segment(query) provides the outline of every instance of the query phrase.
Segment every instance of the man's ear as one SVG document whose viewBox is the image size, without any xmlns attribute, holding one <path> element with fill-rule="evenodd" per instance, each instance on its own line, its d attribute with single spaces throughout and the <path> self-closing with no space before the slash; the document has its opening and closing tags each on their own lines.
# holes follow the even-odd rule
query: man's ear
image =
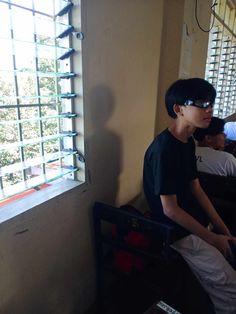
<svg viewBox="0 0 236 314">
<path fill-rule="evenodd" d="M 173 109 L 173 110 L 177 116 L 182 115 L 183 115 L 182 112 L 182 106 L 178 105 L 179 104 L 174 104 Z"/>
</svg>

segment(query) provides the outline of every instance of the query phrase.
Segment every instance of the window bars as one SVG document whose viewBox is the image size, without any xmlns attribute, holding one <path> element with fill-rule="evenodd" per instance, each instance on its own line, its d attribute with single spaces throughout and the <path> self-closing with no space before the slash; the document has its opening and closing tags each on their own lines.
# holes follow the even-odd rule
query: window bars
<svg viewBox="0 0 236 314">
<path fill-rule="evenodd" d="M 224 118 L 232 114 L 236 111 L 236 13 L 235 8 L 229 1 L 221 0 L 222 1 L 217 1 L 218 3 L 215 9 L 215 21 L 214 26 L 209 35 L 208 53 L 205 76 L 208 81 L 213 84 L 217 91 L 217 95 L 214 110 L 214 115 L 219 117 Z"/>
<path fill-rule="evenodd" d="M 5 198 L 63 177 L 75 179 L 80 167 L 76 161 L 77 157 L 83 162 L 82 156 L 75 147 L 81 134 L 75 131 L 75 121 L 78 117 L 75 108 L 76 101 L 83 96 L 73 91 L 73 79 L 80 77 L 82 73 L 75 74 L 72 69 L 72 56 L 79 55 L 81 51 L 73 49 L 71 36 L 75 30 L 72 24 L 70 25 L 72 13 L 75 6 L 71 1 L 55 0 L 40 1 L 34 0 L 12 0 L 4 1 L 0 0 L 0 128 L 0 200 Z"/>
</svg>

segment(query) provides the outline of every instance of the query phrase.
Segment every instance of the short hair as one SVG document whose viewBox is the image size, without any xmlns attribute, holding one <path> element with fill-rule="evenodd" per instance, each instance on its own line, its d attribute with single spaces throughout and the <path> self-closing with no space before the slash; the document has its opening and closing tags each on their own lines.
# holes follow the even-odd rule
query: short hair
<svg viewBox="0 0 236 314">
<path fill-rule="evenodd" d="M 205 80 L 201 78 L 191 78 L 189 79 L 180 79 L 173 83 L 168 89 L 165 95 L 165 102 L 167 111 L 170 117 L 175 118 L 177 117 L 175 112 L 174 112 L 173 108 L 175 104 L 182 105 L 188 100 L 196 101 L 197 100 L 208 101 L 213 104 L 215 101 L 216 91 L 212 84 Z"/>
<path fill-rule="evenodd" d="M 212 117 L 211 121 L 208 127 L 206 128 L 197 128 L 194 133 L 193 135 L 195 139 L 199 142 L 203 141 L 205 137 L 205 136 L 209 135 L 214 136 L 224 132 L 224 127 L 225 123 L 224 119 L 223 119 L 216 117 Z"/>
</svg>

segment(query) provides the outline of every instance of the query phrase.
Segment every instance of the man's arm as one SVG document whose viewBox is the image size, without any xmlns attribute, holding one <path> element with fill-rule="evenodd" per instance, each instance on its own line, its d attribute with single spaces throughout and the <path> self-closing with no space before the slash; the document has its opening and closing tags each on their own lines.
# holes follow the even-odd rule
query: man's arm
<svg viewBox="0 0 236 314">
<path fill-rule="evenodd" d="M 225 256 L 232 255 L 228 242 L 229 239 L 236 241 L 236 239 L 231 236 L 227 235 L 219 235 L 214 233 L 200 224 L 200 223 L 180 207 L 178 206 L 177 201 L 176 195 L 162 195 L 160 196 L 163 208 L 164 214 L 169 218 L 189 231 L 194 234 L 198 236 L 210 244 L 214 246 Z"/>
<path fill-rule="evenodd" d="M 236 160 L 235 156 L 234 156 L 231 154 L 226 152 L 224 153 L 228 155 L 228 156 L 227 160 L 225 164 L 225 169 L 228 176 L 231 176 L 236 177 Z"/>
<path fill-rule="evenodd" d="M 198 179 L 194 179 L 196 180 L 191 181 L 190 186 L 193 194 L 198 201 L 204 211 L 205 211 L 213 225 L 218 231 L 226 235 L 231 235 L 228 229 L 221 218 L 216 211 L 208 197 L 202 188 L 200 184 Z"/>
</svg>

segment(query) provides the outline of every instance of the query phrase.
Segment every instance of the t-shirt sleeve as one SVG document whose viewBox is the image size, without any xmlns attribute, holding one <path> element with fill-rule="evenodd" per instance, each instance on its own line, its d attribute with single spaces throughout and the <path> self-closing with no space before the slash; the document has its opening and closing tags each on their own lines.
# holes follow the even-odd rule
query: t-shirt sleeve
<svg viewBox="0 0 236 314">
<path fill-rule="evenodd" d="M 153 167 L 154 189 L 154 193 L 157 195 L 171 195 L 176 194 L 177 191 L 176 187 L 177 181 L 176 175 L 177 177 L 177 173 L 176 169 L 177 165 L 173 152 L 172 152 L 168 150 L 164 150 L 158 154 L 153 155 Z"/>
<path fill-rule="evenodd" d="M 233 155 L 229 154 L 228 153 L 228 157 L 225 165 L 225 169 L 228 176 L 232 176 L 236 177 L 236 159 Z"/>
</svg>

